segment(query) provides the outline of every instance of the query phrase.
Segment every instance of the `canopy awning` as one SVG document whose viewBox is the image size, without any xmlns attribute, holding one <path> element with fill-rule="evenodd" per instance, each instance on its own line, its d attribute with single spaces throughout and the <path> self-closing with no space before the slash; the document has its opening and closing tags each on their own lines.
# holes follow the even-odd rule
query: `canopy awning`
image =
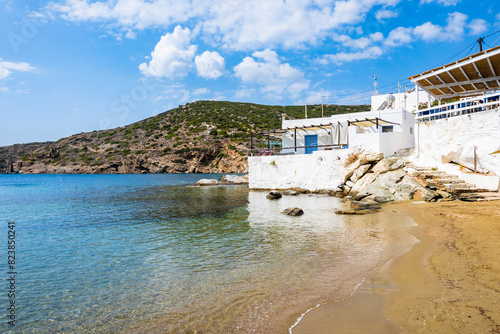
<svg viewBox="0 0 500 334">
<path fill-rule="evenodd" d="M 328 131 L 330 131 L 332 125 L 343 124 L 339 122 L 334 122 L 336 123 L 331 123 L 315 125 L 303 126 L 299 126 L 290 128 L 270 130 L 265 131 L 257 133 L 257 135 L 261 135 L 268 136 L 276 138 L 281 138 L 281 136 L 285 133 L 295 131 L 314 132 L 323 130 Z"/>
<path fill-rule="evenodd" d="M 356 119 L 355 121 L 349 121 L 348 124 L 351 125 L 363 127 L 368 127 L 382 125 L 399 125 L 399 123 L 390 122 L 379 118 L 370 118 L 372 119 L 365 118 L 364 120 L 360 120 Z"/>
<path fill-rule="evenodd" d="M 422 89 L 436 98 L 448 98 L 469 96 L 491 91 L 495 91 L 500 89 L 500 46 L 474 54 L 454 62 L 425 72 L 408 78 Z"/>
<path fill-rule="evenodd" d="M 315 125 L 304 126 L 300 126 L 289 128 L 269 130 L 263 131 L 264 132 L 254 133 L 257 135 L 267 136 L 273 138 L 280 139 L 282 135 L 288 132 L 315 132 L 323 130 L 326 131 L 331 131 L 332 127 L 345 126 L 346 122 L 330 122 L 330 123 Z M 367 118 L 360 120 L 356 119 L 353 121 L 347 121 L 347 127 L 348 126 L 352 125 L 356 126 L 367 127 L 382 125 L 399 125 L 399 123 L 390 122 L 376 117 L 377 118 Z"/>
</svg>

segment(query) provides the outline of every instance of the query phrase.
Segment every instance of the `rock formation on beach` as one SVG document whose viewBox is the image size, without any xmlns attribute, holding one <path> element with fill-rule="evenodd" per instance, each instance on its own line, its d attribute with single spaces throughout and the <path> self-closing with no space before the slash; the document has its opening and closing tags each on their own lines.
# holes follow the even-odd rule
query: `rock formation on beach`
<svg viewBox="0 0 500 334">
<path fill-rule="evenodd" d="M 247 159 L 250 147 L 250 133 L 280 127 L 282 114 L 297 118 L 303 116 L 303 106 L 269 106 L 246 103 L 213 101 L 197 101 L 165 112 L 136 123 L 113 129 L 81 133 L 52 142 L 17 144 L 0 148 L 0 173 L 89 173 L 245 173 L 248 168 Z M 343 106 L 329 105 L 324 107 L 324 114 L 332 114 L 363 111 L 367 106 Z M 311 117 L 319 117 L 321 113 L 321 106 L 311 106 L 308 112 Z M 263 148 L 265 144 L 262 138 L 258 139 L 254 138 L 254 146 Z"/>
<path fill-rule="evenodd" d="M 483 194 L 493 198 L 486 189 L 478 188 L 461 180 L 457 176 L 449 175 L 443 172 L 427 168 L 418 168 L 402 157 L 393 157 L 383 158 L 383 154 L 378 154 L 357 152 L 351 155 L 346 162 L 343 183 L 340 188 L 340 194 L 354 200 L 351 205 L 354 210 L 376 209 L 378 203 L 407 200 L 432 201 L 447 201 L 456 199 L 467 200 L 479 200 L 486 198 Z"/>
</svg>

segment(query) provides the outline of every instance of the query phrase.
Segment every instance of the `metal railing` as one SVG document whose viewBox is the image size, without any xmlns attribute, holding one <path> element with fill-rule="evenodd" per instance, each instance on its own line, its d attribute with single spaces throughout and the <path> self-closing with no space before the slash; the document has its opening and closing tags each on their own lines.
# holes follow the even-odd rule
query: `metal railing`
<svg viewBox="0 0 500 334">
<path fill-rule="evenodd" d="M 294 146 L 278 148 L 273 148 L 269 149 L 265 148 L 259 149 L 254 149 L 250 150 L 251 154 L 261 156 L 282 155 L 304 154 L 303 152 L 299 153 L 296 149 L 317 148 L 323 148 L 323 150 L 343 149 L 348 147 L 348 145 L 342 144 L 340 145 L 329 144 L 325 145 L 303 146 Z"/>
<path fill-rule="evenodd" d="M 418 110 L 416 116 L 416 120 L 418 123 L 425 122 L 468 114 L 480 112 L 499 108 L 500 102 L 500 92 L 492 94 L 458 101 Z"/>
</svg>

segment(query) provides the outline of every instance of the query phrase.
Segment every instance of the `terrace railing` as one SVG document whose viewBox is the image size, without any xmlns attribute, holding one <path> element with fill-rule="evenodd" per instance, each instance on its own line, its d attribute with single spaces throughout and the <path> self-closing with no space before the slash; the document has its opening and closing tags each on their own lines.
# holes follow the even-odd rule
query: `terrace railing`
<svg viewBox="0 0 500 334">
<path fill-rule="evenodd" d="M 418 110 L 416 117 L 417 123 L 425 122 L 467 114 L 469 114 L 499 108 L 500 101 L 500 92 L 495 92 L 497 93 L 462 100 L 449 103 L 428 108 Z"/>
<path fill-rule="evenodd" d="M 321 148 L 324 150 L 345 149 L 349 146 L 344 144 L 340 145 L 326 144 L 328 145 L 301 146 L 293 146 L 278 148 L 272 148 L 270 149 L 266 148 L 254 149 L 250 150 L 252 156 L 255 155 L 261 156 L 280 155 L 288 155 L 299 154 L 296 149 L 317 148 Z"/>
</svg>

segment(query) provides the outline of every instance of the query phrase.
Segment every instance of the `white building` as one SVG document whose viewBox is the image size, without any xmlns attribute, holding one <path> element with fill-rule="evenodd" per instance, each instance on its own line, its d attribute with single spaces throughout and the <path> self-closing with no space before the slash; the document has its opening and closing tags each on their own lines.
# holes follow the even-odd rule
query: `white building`
<svg viewBox="0 0 500 334">
<path fill-rule="evenodd" d="M 414 114 L 403 109 L 396 108 L 394 102 L 399 98 L 403 98 L 404 93 L 395 95 L 389 94 L 382 96 L 387 103 L 378 106 L 375 110 L 348 114 L 334 115 L 330 117 L 289 120 L 283 119 L 282 128 L 264 133 L 270 138 L 281 140 L 281 148 L 271 156 L 271 145 L 258 156 L 249 157 L 249 188 L 300 188 L 310 190 L 335 190 L 341 182 L 344 163 L 348 156 L 354 152 L 361 150 L 382 153 L 386 156 L 391 156 L 399 150 L 406 148 L 413 148 L 415 144 L 414 128 L 415 118 Z M 374 101 L 378 103 L 379 99 L 375 97 Z"/>
<path fill-rule="evenodd" d="M 334 190 L 343 180 L 344 162 L 351 153 L 359 150 L 383 153 L 386 158 L 401 149 L 416 147 L 416 157 L 425 163 L 438 165 L 449 161 L 485 173 L 500 174 L 500 116 L 499 112 L 500 88 L 500 46 L 409 78 L 415 83 L 415 89 L 406 93 L 373 96 L 370 111 L 319 118 L 292 120 L 283 120 L 281 129 L 264 133 L 269 137 L 279 138 L 282 146 L 277 155 L 257 156 L 249 157 L 249 188 L 300 188 L 310 190 Z M 442 99 L 460 99 L 447 104 L 441 104 Z"/>
<path fill-rule="evenodd" d="M 315 118 L 292 120 L 283 120 L 280 132 L 282 137 L 282 154 L 311 154 L 316 151 L 345 149 L 354 150 L 358 149 L 369 150 L 377 153 L 382 152 L 386 156 L 392 155 L 400 149 L 407 148 L 413 148 L 415 144 L 414 133 L 414 115 L 403 109 L 395 109 L 394 103 L 386 105 L 385 109 L 355 113 L 336 115 L 325 118 Z M 382 98 L 393 101 L 395 96 L 389 93 Z"/>
</svg>

